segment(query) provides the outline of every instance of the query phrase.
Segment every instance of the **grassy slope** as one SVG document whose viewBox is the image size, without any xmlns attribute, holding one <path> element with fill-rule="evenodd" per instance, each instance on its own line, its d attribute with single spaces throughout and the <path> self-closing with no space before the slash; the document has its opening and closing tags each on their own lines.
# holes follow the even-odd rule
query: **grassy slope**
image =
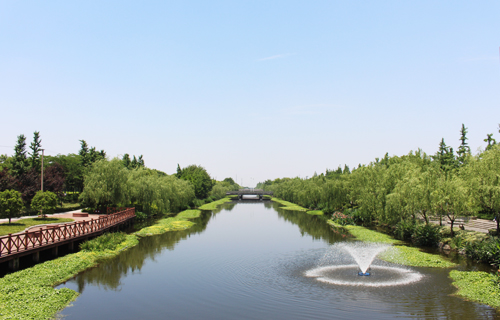
<svg viewBox="0 0 500 320">
<path fill-rule="evenodd" d="M 17 221 L 13 222 L 9 225 L 8 222 L 0 224 L 0 236 L 9 234 L 10 233 L 15 233 L 24 231 L 26 228 L 37 225 L 57 223 L 71 222 L 75 219 L 67 218 L 58 218 L 49 217 L 45 218 L 31 218 L 21 219 Z"/>
<path fill-rule="evenodd" d="M 283 205 L 283 207 L 279 207 L 284 210 L 296 211 L 300 211 L 305 212 L 312 215 L 323 215 L 324 213 L 320 210 L 309 210 L 293 203 L 283 200 L 273 197 L 272 196 L 271 200 L 281 204 Z"/>
<path fill-rule="evenodd" d="M 233 200 L 229 197 L 226 197 L 219 200 L 211 202 L 212 203 L 205 204 L 199 207 L 198 209 L 203 210 L 215 210 L 217 207 L 218 206 L 224 203 L 232 201 Z"/>
<path fill-rule="evenodd" d="M 201 210 L 186 210 L 173 217 L 160 220 L 156 225 L 145 228 L 131 235 L 127 235 L 125 240 L 112 250 L 106 250 L 95 252 L 86 252 L 82 251 L 36 265 L 30 268 L 7 275 L 0 279 L 0 319 L 52 319 L 56 313 L 64 308 L 78 296 L 77 292 L 66 288 L 56 289 L 52 287 L 73 277 L 80 272 L 96 265 L 102 260 L 114 257 L 124 250 L 138 244 L 138 238 L 172 231 L 187 229 L 193 225 L 189 220 L 200 216 Z"/>
</svg>

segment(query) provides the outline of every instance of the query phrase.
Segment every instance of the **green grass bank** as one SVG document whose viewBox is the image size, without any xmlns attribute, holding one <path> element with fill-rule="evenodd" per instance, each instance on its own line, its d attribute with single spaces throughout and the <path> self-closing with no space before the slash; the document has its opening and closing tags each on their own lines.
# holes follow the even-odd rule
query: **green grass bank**
<svg viewBox="0 0 500 320">
<path fill-rule="evenodd" d="M 312 215 L 324 215 L 323 211 L 319 210 L 310 210 L 290 202 L 273 197 L 272 196 L 271 200 L 278 203 L 282 205 L 281 209 L 285 210 L 296 211 L 300 211 L 305 212 Z"/>
<path fill-rule="evenodd" d="M 205 204 L 199 207 L 198 209 L 203 210 L 214 210 L 220 205 L 224 203 L 232 201 L 233 200 L 229 197 L 226 197 L 219 200 L 209 203 Z"/>
</svg>

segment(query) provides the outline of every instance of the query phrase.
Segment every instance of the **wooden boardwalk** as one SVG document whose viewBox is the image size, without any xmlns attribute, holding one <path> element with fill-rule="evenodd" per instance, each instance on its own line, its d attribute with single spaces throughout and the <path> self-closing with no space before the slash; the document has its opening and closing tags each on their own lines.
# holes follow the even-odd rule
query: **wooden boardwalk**
<svg viewBox="0 0 500 320">
<path fill-rule="evenodd" d="M 71 244 L 79 240 L 99 235 L 112 228 L 117 227 L 130 221 L 135 217 L 135 208 L 124 208 L 124 210 L 108 215 L 86 221 L 78 221 L 56 225 L 46 225 L 43 229 L 42 227 L 37 230 L 32 228 L 23 232 L 0 237 L 0 263 L 18 258 L 27 255 L 66 244 Z"/>
</svg>

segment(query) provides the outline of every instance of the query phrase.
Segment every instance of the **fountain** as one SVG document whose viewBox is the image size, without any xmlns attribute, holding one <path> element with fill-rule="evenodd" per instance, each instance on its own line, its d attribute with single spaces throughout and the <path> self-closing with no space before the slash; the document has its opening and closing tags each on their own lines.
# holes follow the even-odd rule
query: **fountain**
<svg viewBox="0 0 500 320">
<path fill-rule="evenodd" d="M 392 247 L 386 244 L 357 242 L 343 242 L 331 246 L 320 261 L 318 267 L 309 270 L 304 274 L 308 277 L 313 277 L 322 282 L 340 285 L 351 285 L 376 287 L 400 285 L 407 284 L 418 281 L 422 278 L 422 274 L 404 267 L 390 265 L 379 261 L 378 260 L 376 265 L 372 265 L 378 254 L 387 250 Z"/>
</svg>

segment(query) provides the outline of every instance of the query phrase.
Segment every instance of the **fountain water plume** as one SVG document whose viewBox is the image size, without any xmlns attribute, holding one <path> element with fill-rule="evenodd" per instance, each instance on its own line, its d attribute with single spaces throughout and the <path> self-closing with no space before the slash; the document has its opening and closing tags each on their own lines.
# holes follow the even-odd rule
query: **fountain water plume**
<svg viewBox="0 0 500 320">
<path fill-rule="evenodd" d="M 359 242 L 342 244 L 341 248 L 348 252 L 354 259 L 358 265 L 363 275 L 365 274 L 373 261 L 378 254 L 386 250 L 391 246 L 384 244 L 376 244 Z"/>
<path fill-rule="evenodd" d="M 377 255 L 390 247 L 390 245 L 377 243 L 351 242 L 344 242 L 333 244 L 320 260 L 317 267 L 308 270 L 303 274 L 307 277 L 311 277 L 315 278 L 319 281 L 336 285 L 362 286 L 371 287 L 379 287 L 404 285 L 419 281 L 424 277 L 417 271 L 408 268 L 394 265 L 378 261 L 376 265 L 372 265 Z"/>
</svg>

